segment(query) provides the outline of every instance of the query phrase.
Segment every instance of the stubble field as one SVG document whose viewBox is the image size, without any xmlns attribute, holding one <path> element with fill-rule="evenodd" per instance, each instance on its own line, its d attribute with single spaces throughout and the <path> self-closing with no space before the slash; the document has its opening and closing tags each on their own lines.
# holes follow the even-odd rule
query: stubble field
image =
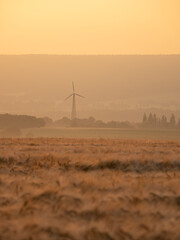
<svg viewBox="0 0 180 240">
<path fill-rule="evenodd" d="M 79 139 L 42 139 L 0 139 L 0 240 L 42 240 L 115 240 L 152 240 L 180 239 L 180 141 L 138 140 Z"/>
</svg>

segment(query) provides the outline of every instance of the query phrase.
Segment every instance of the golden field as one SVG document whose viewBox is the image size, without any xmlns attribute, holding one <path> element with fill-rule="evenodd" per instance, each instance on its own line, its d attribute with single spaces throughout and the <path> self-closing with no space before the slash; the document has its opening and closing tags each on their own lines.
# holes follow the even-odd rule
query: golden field
<svg viewBox="0 0 180 240">
<path fill-rule="evenodd" d="M 154 140 L 119 140 L 97 139 L 70 139 L 41 138 L 37 139 L 0 139 L 0 240 L 84 240 L 152 240 L 180 239 L 180 141 Z"/>
</svg>

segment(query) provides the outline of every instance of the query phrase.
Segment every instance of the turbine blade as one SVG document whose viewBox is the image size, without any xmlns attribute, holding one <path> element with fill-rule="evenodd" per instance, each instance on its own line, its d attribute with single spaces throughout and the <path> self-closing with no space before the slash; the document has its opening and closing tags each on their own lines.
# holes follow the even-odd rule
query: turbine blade
<svg viewBox="0 0 180 240">
<path fill-rule="evenodd" d="M 76 95 L 80 97 L 85 98 L 85 97 L 76 93 Z"/>
<path fill-rule="evenodd" d="M 73 94 L 70 95 L 66 98 L 64 99 L 66 100 L 70 98 Z"/>
<path fill-rule="evenodd" d="M 73 92 L 75 92 L 74 82 L 72 82 Z"/>
</svg>

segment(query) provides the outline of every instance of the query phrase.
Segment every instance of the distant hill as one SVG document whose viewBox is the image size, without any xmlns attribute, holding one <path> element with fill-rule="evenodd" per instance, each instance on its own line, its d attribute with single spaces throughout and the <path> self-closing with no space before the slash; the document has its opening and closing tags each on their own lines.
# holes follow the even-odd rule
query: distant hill
<svg viewBox="0 0 180 240">
<path fill-rule="evenodd" d="M 71 93 L 72 89 L 71 82 L 74 81 L 78 93 L 83 94 L 86 98 L 77 100 L 77 109 L 79 118 L 85 118 L 92 116 L 107 121 L 113 120 L 124 121 L 140 121 L 144 112 L 148 112 L 152 110 L 158 114 L 165 114 L 169 115 L 173 112 L 180 118 L 180 110 L 180 55 L 142 56 L 74 56 L 37 55 L 24 55 L 20 56 L 0 56 L 0 79 L 1 83 L 0 92 L 0 113 L 5 112 L 41 116 L 48 116 L 54 119 L 58 119 L 64 116 L 70 117 L 71 107 L 71 100 L 64 102 L 65 97 Z"/>
</svg>

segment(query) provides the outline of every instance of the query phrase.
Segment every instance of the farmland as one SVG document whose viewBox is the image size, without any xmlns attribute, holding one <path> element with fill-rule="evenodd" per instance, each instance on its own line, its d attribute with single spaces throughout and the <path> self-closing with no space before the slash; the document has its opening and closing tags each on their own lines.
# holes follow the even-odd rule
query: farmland
<svg viewBox="0 0 180 240">
<path fill-rule="evenodd" d="M 33 129 L 24 129 L 22 132 L 22 136 L 27 137 L 46 137 L 50 138 L 54 137 L 63 138 L 99 138 L 120 139 L 153 139 L 180 140 L 180 131 L 176 129 L 124 129 L 120 128 L 115 129 L 111 128 L 70 128 L 50 127 L 43 127 L 45 128 Z"/>
<path fill-rule="evenodd" d="M 67 240 L 102 240 L 161 240 L 180 239 L 179 229 L 180 221 L 180 140 L 137 140 L 68 138 L 29 138 L 11 139 L 1 138 L 0 143 L 0 239 L 7 240 L 42 240 L 54 239 Z"/>
</svg>

